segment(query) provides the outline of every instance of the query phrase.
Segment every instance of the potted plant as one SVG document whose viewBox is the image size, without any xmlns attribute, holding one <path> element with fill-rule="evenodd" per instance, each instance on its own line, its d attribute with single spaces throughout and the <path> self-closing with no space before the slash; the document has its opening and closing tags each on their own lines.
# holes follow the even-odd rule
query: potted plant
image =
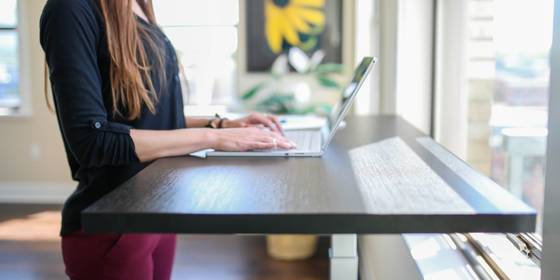
<svg viewBox="0 0 560 280">
<path fill-rule="evenodd" d="M 335 63 L 329 63 L 321 64 L 325 54 L 323 50 L 317 50 L 309 57 L 300 48 L 292 47 L 289 51 L 278 56 L 272 65 L 270 72 L 267 78 L 251 87 L 241 95 L 241 99 L 247 109 L 277 114 L 311 114 L 326 115 L 332 110 L 332 104 L 328 102 L 315 100 L 320 98 L 313 98 L 315 94 L 330 94 L 332 100 L 336 100 L 340 94 L 341 88 L 336 76 L 343 73 L 343 65 Z M 295 78 L 290 78 L 290 68 L 294 70 L 297 74 Z"/>
</svg>

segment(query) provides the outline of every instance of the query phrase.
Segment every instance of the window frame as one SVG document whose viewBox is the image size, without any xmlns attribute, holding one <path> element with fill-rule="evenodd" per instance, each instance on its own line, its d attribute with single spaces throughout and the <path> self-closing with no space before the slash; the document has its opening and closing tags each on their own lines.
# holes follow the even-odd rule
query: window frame
<svg viewBox="0 0 560 280">
<path fill-rule="evenodd" d="M 560 4 L 560 0 L 554 0 L 554 18 L 553 41 L 550 53 L 551 71 L 550 78 L 548 115 L 549 113 L 547 148 L 546 164 L 548 172 L 545 175 L 545 193 L 543 223 L 543 244 L 547 245 L 543 252 L 543 260 L 541 268 L 541 279 L 555 279 L 560 272 L 560 268 L 557 264 L 557 261 L 560 256 L 560 244 L 558 234 L 560 231 L 560 224 L 557 222 L 560 211 L 560 205 L 558 201 L 560 197 L 560 189 L 557 185 L 560 180 L 560 163 L 559 158 L 555 155 L 553 156 L 552 151 L 557 151 L 560 146 L 560 121 L 558 117 L 560 114 L 560 107 L 558 103 L 560 99 L 557 93 L 560 89 Z"/>
<path fill-rule="evenodd" d="M 31 100 L 31 81 L 32 77 L 31 68 L 31 48 L 30 39 L 35 38 L 27 35 L 37 33 L 30 29 L 31 23 L 27 19 L 31 19 L 35 18 L 27 15 L 31 9 L 32 1 L 27 1 L 17 0 L 17 14 L 15 27 L 0 27 L 0 30 L 15 31 L 17 35 L 18 49 L 18 62 L 19 80 L 18 89 L 21 100 L 20 106 L 16 108 L 4 107 L 0 107 L 0 119 L 11 118 L 27 118 L 33 115 Z M 44 85 L 43 77 L 44 65 L 38 67 L 36 77 L 41 77 L 39 81 L 37 78 L 37 84 Z M 43 85 L 35 91 L 42 92 L 43 90 Z"/>
</svg>

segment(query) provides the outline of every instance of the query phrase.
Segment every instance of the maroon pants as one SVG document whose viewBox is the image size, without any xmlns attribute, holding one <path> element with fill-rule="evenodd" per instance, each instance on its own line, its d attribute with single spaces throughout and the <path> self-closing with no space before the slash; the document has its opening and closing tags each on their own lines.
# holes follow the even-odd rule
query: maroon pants
<svg viewBox="0 0 560 280">
<path fill-rule="evenodd" d="M 97 234 L 91 235 L 78 231 L 62 237 L 62 252 L 67 274 L 72 280 L 109 279 L 166 280 L 170 279 L 175 251 L 176 239 L 175 234 Z"/>
</svg>

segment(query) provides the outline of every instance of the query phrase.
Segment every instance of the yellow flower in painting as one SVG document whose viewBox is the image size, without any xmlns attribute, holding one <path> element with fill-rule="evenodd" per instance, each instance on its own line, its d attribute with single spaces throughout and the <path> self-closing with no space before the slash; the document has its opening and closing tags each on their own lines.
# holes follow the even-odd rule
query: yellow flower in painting
<svg viewBox="0 0 560 280">
<path fill-rule="evenodd" d="M 323 10 L 325 4 L 325 0 L 266 0 L 265 9 L 266 22 L 265 31 L 266 39 L 269 46 L 273 53 L 280 53 L 282 50 L 282 45 L 284 41 L 293 46 L 298 46 L 302 44 L 299 34 L 311 34 L 316 27 L 322 30 L 325 23 L 325 17 Z"/>
</svg>

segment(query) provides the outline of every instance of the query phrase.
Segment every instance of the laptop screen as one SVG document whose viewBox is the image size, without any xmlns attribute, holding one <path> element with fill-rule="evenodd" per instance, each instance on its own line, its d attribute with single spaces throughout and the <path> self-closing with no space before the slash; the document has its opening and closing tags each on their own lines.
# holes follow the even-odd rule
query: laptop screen
<svg viewBox="0 0 560 280">
<path fill-rule="evenodd" d="M 339 124 L 342 120 L 347 112 L 355 96 L 370 70 L 374 62 L 375 64 L 375 57 L 365 57 L 358 66 L 354 72 L 352 78 L 347 87 L 343 90 L 341 98 L 339 102 L 333 108 L 328 118 L 328 124 L 331 136 L 328 138 L 332 137 L 333 131 Z"/>
<path fill-rule="evenodd" d="M 329 116 L 329 125 L 334 126 L 337 122 L 341 115 L 346 113 L 345 109 L 351 105 L 353 97 L 358 90 L 366 76 L 371 64 L 376 60 L 372 57 L 365 57 L 358 66 L 354 72 L 353 76 L 347 87 L 343 90 L 342 95 L 340 100 L 333 108 Z M 334 127 L 330 127 L 331 129 Z"/>
</svg>

